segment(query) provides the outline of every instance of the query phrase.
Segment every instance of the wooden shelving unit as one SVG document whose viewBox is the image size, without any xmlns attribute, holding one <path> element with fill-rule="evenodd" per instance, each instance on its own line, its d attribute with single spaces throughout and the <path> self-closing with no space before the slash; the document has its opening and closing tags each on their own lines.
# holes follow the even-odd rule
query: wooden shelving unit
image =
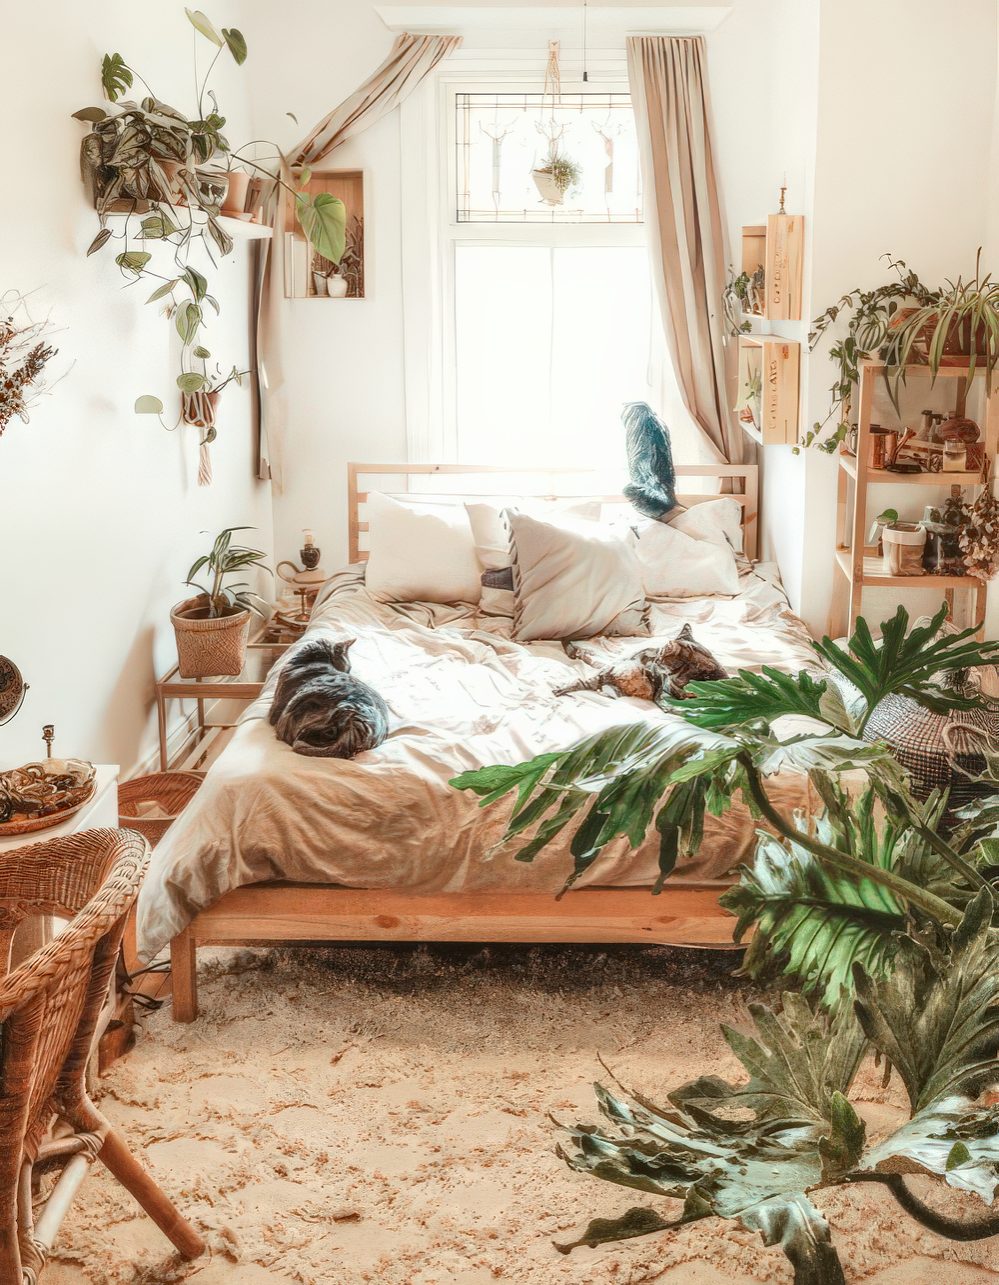
<svg viewBox="0 0 999 1285">
<path fill-rule="evenodd" d="M 871 415 L 876 382 L 886 371 L 885 363 L 868 361 L 861 363 L 858 414 L 857 455 L 840 452 L 837 489 L 837 546 L 835 550 L 836 589 L 832 614 L 842 631 L 852 630 L 861 612 L 864 587 L 941 590 L 953 611 L 956 591 L 968 592 L 975 622 L 984 620 L 987 585 L 973 576 L 927 574 L 911 576 L 895 576 L 888 574 L 877 548 L 866 545 L 868 487 L 877 485 L 914 489 L 914 495 L 927 486 L 958 489 L 983 485 L 982 472 L 902 474 L 868 468 Z M 999 444 L 999 380 L 987 399 L 984 432 L 985 461 L 990 478 Z M 956 413 L 964 414 L 969 380 L 968 364 L 964 362 L 941 367 L 936 378 L 955 380 Z M 911 365 L 906 368 L 906 380 L 931 377 L 926 365 Z M 981 362 L 973 375 L 985 375 Z"/>
<path fill-rule="evenodd" d="M 741 270 L 751 277 L 761 266 L 764 270 L 764 308 L 751 314 L 770 320 L 801 320 L 804 237 L 804 216 L 776 213 L 768 216 L 766 224 L 742 226 Z"/>
<path fill-rule="evenodd" d="M 743 429 L 762 445 L 784 445 L 797 443 L 798 430 L 800 343 L 773 336 L 745 334 L 739 337 L 739 389 L 743 388 L 755 370 L 759 370 L 762 386 L 759 413 L 752 425 L 743 422 Z"/>
<path fill-rule="evenodd" d="M 342 201 L 346 209 L 348 251 L 352 250 L 358 262 L 349 280 L 348 293 L 337 298 L 348 299 L 365 298 L 364 263 L 364 228 L 365 216 L 364 175 L 361 169 L 345 170 L 313 170 L 305 189 L 312 195 L 325 193 Z M 289 238 L 285 253 L 292 261 L 300 254 L 304 256 L 305 269 L 295 268 L 285 282 L 286 297 L 315 299 L 331 297 L 317 292 L 311 269 L 312 253 L 295 218 L 293 198 L 288 196 L 285 223 Z"/>
<path fill-rule="evenodd" d="M 273 237 L 273 229 L 267 225 L 220 214 L 217 220 L 220 225 L 235 241 L 267 239 Z M 188 226 L 189 220 L 196 227 L 203 227 L 209 219 L 204 211 L 192 206 L 173 206 L 160 202 L 159 205 L 171 212 L 175 224 L 182 229 Z M 135 210 L 123 211 L 113 211 L 107 216 L 110 221 L 123 222 L 128 218 L 134 226 L 136 239 L 142 240 L 139 225 L 150 206 L 145 202 L 137 202 Z M 147 209 L 139 209 L 143 204 Z"/>
</svg>

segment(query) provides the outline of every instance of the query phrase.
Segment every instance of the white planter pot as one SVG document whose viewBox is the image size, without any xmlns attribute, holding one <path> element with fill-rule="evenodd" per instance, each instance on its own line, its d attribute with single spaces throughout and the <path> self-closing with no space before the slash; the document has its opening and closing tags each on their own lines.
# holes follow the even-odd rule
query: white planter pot
<svg viewBox="0 0 999 1285">
<path fill-rule="evenodd" d="M 348 283 L 346 279 L 340 276 L 332 276 L 327 279 L 327 293 L 330 298 L 343 298 L 347 296 L 348 290 Z"/>
<path fill-rule="evenodd" d="M 316 296 L 325 297 L 327 294 L 327 278 L 319 273 L 313 273 L 313 291 Z"/>
<path fill-rule="evenodd" d="M 543 201 L 550 206 L 558 206 L 564 203 L 565 192 L 560 187 L 551 173 L 537 169 L 532 171 L 532 177 Z"/>
<path fill-rule="evenodd" d="M 926 528 L 912 524 L 905 524 L 898 526 L 888 526 L 884 528 L 881 535 L 884 567 L 886 574 L 894 576 L 919 575 L 923 573 L 922 553 L 926 540 Z"/>
</svg>

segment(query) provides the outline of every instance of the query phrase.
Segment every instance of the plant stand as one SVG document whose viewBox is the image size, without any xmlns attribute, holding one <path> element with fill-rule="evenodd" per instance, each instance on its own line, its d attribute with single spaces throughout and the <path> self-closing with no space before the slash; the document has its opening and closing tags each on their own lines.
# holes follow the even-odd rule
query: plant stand
<svg viewBox="0 0 999 1285">
<path fill-rule="evenodd" d="M 883 379 L 887 368 L 883 362 L 863 361 L 860 368 L 856 456 L 840 449 L 837 489 L 837 541 L 835 551 L 835 580 L 831 619 L 831 631 L 852 632 L 861 613 L 864 587 L 919 590 L 940 589 L 953 612 L 956 591 L 965 591 L 980 637 L 987 599 L 987 583 L 967 575 L 889 575 L 876 546 L 866 545 L 868 488 L 874 485 L 906 488 L 913 497 L 922 493 L 918 488 L 950 486 L 952 495 L 964 488 L 983 486 L 982 471 L 905 474 L 869 467 L 871 413 L 877 380 Z M 999 381 L 995 382 L 987 399 L 983 439 L 986 473 L 991 479 L 999 440 Z M 940 367 L 937 378 L 956 381 L 957 413 L 964 414 L 969 380 L 968 361 L 963 360 Z M 931 378 L 927 366 L 915 364 L 906 367 L 906 381 Z M 980 361 L 973 376 L 985 378 L 985 367 Z"/>
</svg>

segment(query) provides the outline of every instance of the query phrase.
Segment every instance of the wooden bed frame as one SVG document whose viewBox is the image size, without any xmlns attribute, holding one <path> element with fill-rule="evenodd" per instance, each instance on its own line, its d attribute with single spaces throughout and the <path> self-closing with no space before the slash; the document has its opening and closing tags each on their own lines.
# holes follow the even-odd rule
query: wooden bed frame
<svg viewBox="0 0 999 1285">
<path fill-rule="evenodd" d="M 675 945 L 690 947 L 732 948 L 732 917 L 717 904 L 724 883 L 669 885 L 656 897 L 646 888 L 588 888 L 573 890 L 557 901 L 551 893 L 460 893 L 423 896 L 395 890 L 366 890 L 319 884 L 268 882 L 236 888 L 200 914 L 170 943 L 174 1020 L 192 1022 L 198 1013 L 196 966 L 198 946 L 352 942 L 564 942 Z M 489 466 L 348 464 L 348 526 L 351 563 L 367 558 L 360 541 L 368 526 L 359 513 L 369 493 L 358 485 L 365 476 L 380 478 L 386 491 L 430 493 L 464 499 L 513 494 L 562 498 L 594 494 L 582 487 L 590 470 L 513 470 Z M 715 482 L 716 489 L 678 496 L 687 506 L 718 497 L 721 479 L 742 483 L 742 493 L 731 496 L 742 505 L 745 551 L 755 558 L 757 547 L 758 470 L 755 465 L 678 465 L 677 475 Z M 473 480 L 471 489 L 444 489 L 462 478 Z M 600 496 L 607 503 L 621 502 L 621 495 Z M 514 479 L 535 478 L 532 488 Z M 494 484 L 491 490 L 482 489 L 487 478 Z M 401 478 L 402 486 L 387 484 Z"/>
</svg>

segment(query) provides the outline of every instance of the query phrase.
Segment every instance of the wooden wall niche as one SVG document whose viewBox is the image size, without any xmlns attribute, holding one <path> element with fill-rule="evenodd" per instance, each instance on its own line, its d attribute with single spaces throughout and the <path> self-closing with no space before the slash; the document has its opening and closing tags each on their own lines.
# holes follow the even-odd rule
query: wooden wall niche
<svg viewBox="0 0 999 1285">
<path fill-rule="evenodd" d="M 769 215 L 765 225 L 747 225 L 742 228 L 742 270 L 751 277 L 761 266 L 764 271 L 764 305 L 755 309 L 751 315 L 762 316 L 769 320 L 801 320 L 804 226 L 804 216 L 777 213 Z"/>
<path fill-rule="evenodd" d="M 364 247 L 364 176 L 361 170 L 337 171 L 313 171 L 305 188 L 313 195 L 324 192 L 342 200 L 346 208 L 346 247 L 344 256 L 333 279 L 340 277 L 348 283 L 346 295 L 336 294 L 334 298 L 365 298 Z M 291 298 L 331 298 L 317 282 L 313 272 L 317 266 L 315 253 L 306 240 L 294 215 L 293 199 L 289 194 L 285 225 L 286 229 L 285 252 L 285 296 Z"/>
<path fill-rule="evenodd" d="M 798 437 L 800 343 L 772 336 L 744 335 L 739 337 L 739 389 L 741 394 L 754 372 L 759 372 L 761 387 L 758 409 L 754 409 L 754 423 L 743 421 L 743 427 L 748 434 L 763 445 L 795 445 Z"/>
</svg>

